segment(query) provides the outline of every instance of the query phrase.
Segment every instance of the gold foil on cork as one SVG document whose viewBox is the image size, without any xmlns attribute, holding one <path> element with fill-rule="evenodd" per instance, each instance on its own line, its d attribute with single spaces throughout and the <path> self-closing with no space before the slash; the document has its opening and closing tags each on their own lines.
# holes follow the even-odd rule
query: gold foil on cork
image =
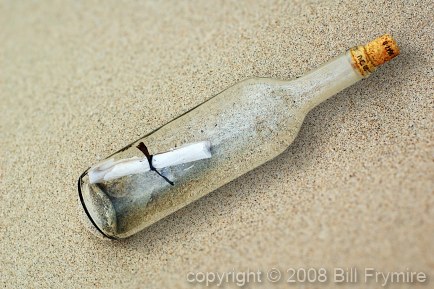
<svg viewBox="0 0 434 289">
<path fill-rule="evenodd" d="M 352 58 L 353 64 L 361 74 L 363 76 L 367 76 L 375 70 L 377 66 L 381 65 L 386 62 L 397 56 L 400 52 L 399 48 L 394 40 L 391 35 L 386 34 L 370 42 L 364 46 L 358 46 L 351 49 L 350 50 Z"/>
</svg>

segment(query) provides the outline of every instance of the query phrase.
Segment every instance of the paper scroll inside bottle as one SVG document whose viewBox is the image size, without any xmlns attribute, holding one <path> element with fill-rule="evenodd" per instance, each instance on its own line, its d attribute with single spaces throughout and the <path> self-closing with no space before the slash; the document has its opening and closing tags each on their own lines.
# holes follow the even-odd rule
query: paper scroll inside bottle
<svg viewBox="0 0 434 289">
<path fill-rule="evenodd" d="M 116 161 L 112 158 L 104 161 L 90 168 L 88 175 L 89 175 L 89 182 L 92 184 L 113 180 L 118 178 L 130 175 L 144 173 L 150 171 L 151 167 L 147 158 L 133 157 L 127 159 L 123 159 Z M 152 166 L 157 169 L 162 169 L 164 168 L 192 162 L 211 157 L 211 145 L 209 141 L 195 142 L 197 143 L 186 144 L 178 148 L 163 153 L 157 154 L 152 157 Z"/>
</svg>

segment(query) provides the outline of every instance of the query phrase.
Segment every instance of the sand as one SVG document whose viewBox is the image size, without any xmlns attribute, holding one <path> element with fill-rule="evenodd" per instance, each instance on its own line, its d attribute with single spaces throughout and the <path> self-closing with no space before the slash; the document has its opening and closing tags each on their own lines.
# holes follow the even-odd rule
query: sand
<svg viewBox="0 0 434 289">
<path fill-rule="evenodd" d="M 346 1 L 294 1 L 121 3 L 117 1 L 101 3 L 48 1 L 39 3 L 9 1 L 0 3 L 0 285 L 9 288 L 190 288 L 197 283 L 188 283 L 189 272 L 267 271 L 276 266 L 286 278 L 288 268 L 325 268 L 331 272 L 335 267 L 375 268 L 380 271 L 423 271 L 434 279 L 434 247 L 433 80 L 433 4 L 429 1 Z M 401 48 L 401 55 L 381 68 L 369 78 L 341 92 L 309 113 L 296 140 L 282 155 L 128 239 L 110 242 L 99 240 L 82 226 L 77 209 L 76 179 L 87 167 L 242 79 L 254 76 L 286 79 L 297 77 L 355 45 L 362 44 L 384 33 L 392 33 Z M 277 284 L 268 283 L 264 274 L 262 282 L 250 286 L 277 288 L 286 287 L 284 280 Z M 333 287 L 333 283 L 313 285 L 319 288 Z"/>
</svg>

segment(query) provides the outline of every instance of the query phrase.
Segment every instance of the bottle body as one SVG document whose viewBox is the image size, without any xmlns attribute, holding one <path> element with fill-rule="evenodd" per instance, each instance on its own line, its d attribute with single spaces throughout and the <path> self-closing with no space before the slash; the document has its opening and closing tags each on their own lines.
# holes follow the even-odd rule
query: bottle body
<svg viewBox="0 0 434 289">
<path fill-rule="evenodd" d="M 82 204 L 93 225 L 106 237 L 118 239 L 130 236 L 145 228 L 168 215 L 281 154 L 294 140 L 307 113 L 315 106 L 341 90 L 364 78 L 356 71 L 351 53 L 347 52 L 303 77 L 290 81 L 283 81 L 259 78 L 246 80 L 238 83 L 184 114 L 107 158 L 115 161 L 135 157 L 143 157 L 142 151 L 138 149 L 140 143 L 145 144 L 151 154 L 163 152 L 191 143 L 205 141 L 210 143 L 211 158 L 160 168 L 159 173 L 174 183 L 172 184 L 153 171 L 149 171 L 127 175 L 112 180 L 90 183 L 88 170 L 79 179 L 79 191 Z"/>
<path fill-rule="evenodd" d="M 292 109 L 285 95 L 277 93 L 275 89 L 279 86 L 275 81 L 266 79 L 249 79 L 234 85 L 186 114 L 165 125 L 112 156 L 117 160 L 143 155 L 136 146 L 141 142 L 145 143 L 151 153 L 164 152 L 191 142 L 207 141 L 211 143 L 211 158 L 205 160 L 163 168 L 160 172 L 174 183 L 173 186 L 152 171 L 123 177 L 103 183 L 90 184 L 86 175 L 81 178 L 81 190 L 87 205 L 94 203 L 91 214 L 106 235 L 122 238 L 132 235 L 162 218 L 273 158 L 285 150 L 296 136 L 304 117 L 300 110 Z M 93 200 L 98 194 L 100 198 L 106 198 L 104 206 L 97 205 L 102 200 Z M 107 208 L 111 204 L 112 208 Z"/>
</svg>

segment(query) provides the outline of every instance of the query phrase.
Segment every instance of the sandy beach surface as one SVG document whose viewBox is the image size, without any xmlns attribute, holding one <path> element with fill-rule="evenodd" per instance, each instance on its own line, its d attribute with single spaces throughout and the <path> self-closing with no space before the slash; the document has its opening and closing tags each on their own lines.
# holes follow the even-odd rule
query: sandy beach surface
<svg viewBox="0 0 434 289">
<path fill-rule="evenodd" d="M 361 273 L 367 267 L 381 272 L 418 271 L 434 278 L 434 196 L 433 79 L 434 5 L 432 1 L 331 1 L 320 1 L 4 1 L 0 4 L 0 286 L 7 288 L 198 288 L 205 286 L 200 274 L 261 271 L 260 281 L 249 281 L 250 288 L 286 288 L 291 268 L 326 268 L 329 283 L 297 284 L 308 288 L 335 288 L 332 273 L 335 268 L 356 268 Z M 401 48 L 401 55 L 378 70 L 375 74 L 338 94 L 309 113 L 295 142 L 280 156 L 128 239 L 120 241 L 102 241 L 87 231 L 81 223 L 77 208 L 77 178 L 87 167 L 211 97 L 236 82 L 252 76 L 288 79 L 300 76 L 353 46 L 363 44 L 385 33 L 392 33 Z M 276 283 L 270 283 L 266 273 L 274 268 L 279 269 L 283 277 Z M 240 285 L 230 277 L 224 285 L 231 289 Z M 369 287 L 360 276 L 356 288 Z M 401 284 L 402 288 L 417 288 L 417 284 Z"/>
</svg>

